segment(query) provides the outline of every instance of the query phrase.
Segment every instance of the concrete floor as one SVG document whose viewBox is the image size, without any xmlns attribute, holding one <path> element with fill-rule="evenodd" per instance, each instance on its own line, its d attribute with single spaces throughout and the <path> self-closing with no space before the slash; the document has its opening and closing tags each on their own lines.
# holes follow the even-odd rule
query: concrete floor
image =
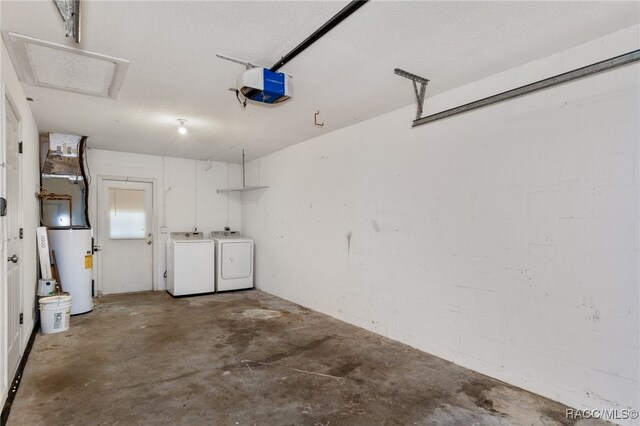
<svg viewBox="0 0 640 426">
<path fill-rule="evenodd" d="M 145 293 L 102 297 L 91 314 L 73 317 L 68 332 L 37 337 L 9 418 L 9 425 L 115 424 L 254 425 L 487 425 L 574 424 L 565 419 L 565 406 L 500 382 L 422 352 L 257 290 L 242 292 L 174 299 L 166 293 Z"/>
</svg>

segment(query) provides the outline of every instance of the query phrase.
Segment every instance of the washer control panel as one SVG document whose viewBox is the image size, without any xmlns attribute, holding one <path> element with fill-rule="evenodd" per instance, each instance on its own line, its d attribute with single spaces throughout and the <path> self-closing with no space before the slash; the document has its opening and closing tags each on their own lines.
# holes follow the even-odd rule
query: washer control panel
<svg viewBox="0 0 640 426">
<path fill-rule="evenodd" d="M 200 240 L 204 239 L 204 236 L 202 232 L 171 232 L 169 236 L 173 239 L 187 239 Z"/>
</svg>

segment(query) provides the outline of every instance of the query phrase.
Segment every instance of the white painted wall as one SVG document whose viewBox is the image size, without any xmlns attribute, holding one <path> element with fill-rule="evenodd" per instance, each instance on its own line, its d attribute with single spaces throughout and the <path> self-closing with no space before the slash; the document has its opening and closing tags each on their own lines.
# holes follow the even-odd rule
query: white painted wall
<svg viewBox="0 0 640 426">
<path fill-rule="evenodd" d="M 242 230 L 256 241 L 256 281 L 259 288 L 523 388 L 579 408 L 640 408 L 639 378 L 638 181 L 640 65 L 635 64 L 504 103 L 412 129 L 413 106 L 301 143 L 247 164 L 247 184 L 271 185 L 268 189 L 243 194 Z M 637 26 L 428 99 L 424 115 L 640 48 Z M 411 83 L 407 81 L 407 98 L 412 96 Z"/>
<path fill-rule="evenodd" d="M 154 280 L 156 288 L 163 291 L 166 287 L 166 281 L 163 277 L 166 266 L 166 244 L 169 234 L 160 234 L 160 228 L 166 226 L 169 232 L 178 231 L 191 231 L 196 227 L 207 235 L 213 230 L 222 230 L 226 226 L 239 230 L 241 222 L 241 201 L 240 194 L 217 194 L 215 189 L 241 185 L 241 165 L 218 162 L 211 162 L 211 168 L 207 170 L 207 163 L 202 161 L 92 149 L 88 149 L 88 160 L 91 177 L 89 197 L 89 215 L 92 226 L 97 226 L 97 192 L 98 176 L 154 179 L 154 216 L 156 228 L 154 239 Z"/>
<path fill-rule="evenodd" d="M 39 189 L 39 170 L 38 159 L 39 141 L 38 130 L 24 93 L 8 54 L 4 41 L 1 41 L 0 78 L 4 91 L 13 101 L 21 120 L 21 138 L 23 142 L 23 153 L 21 157 L 22 203 L 23 216 L 21 222 L 25 232 L 20 255 L 21 263 L 22 311 L 24 315 L 24 322 L 22 330 L 22 343 L 21 352 L 23 352 L 34 326 L 35 312 L 35 295 L 38 277 L 35 228 L 39 225 L 39 210 L 38 203 L 34 195 Z M 2 261 L 0 271 L 0 298 L 3 302 L 0 314 L 0 404 L 4 404 L 8 392 L 7 383 L 12 379 L 7 372 L 6 359 L 6 311 L 3 305 L 7 298 L 6 279 L 6 261 Z M 0 251 L 0 259 L 6 259 L 6 253 L 3 247 Z M 1 105 L 2 116 L 0 122 L 4 122 L 4 98 Z M 2 225 L 2 237 L 1 242 L 5 240 L 4 219 Z M 4 135 L 4 125 L 0 124 L 1 130 Z"/>
</svg>

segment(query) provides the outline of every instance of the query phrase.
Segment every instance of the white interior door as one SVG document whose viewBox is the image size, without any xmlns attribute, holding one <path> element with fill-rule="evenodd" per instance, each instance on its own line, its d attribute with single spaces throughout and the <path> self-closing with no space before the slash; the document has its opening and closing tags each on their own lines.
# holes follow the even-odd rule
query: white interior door
<svg viewBox="0 0 640 426">
<path fill-rule="evenodd" d="M 98 190 L 98 221 L 97 244 L 100 249 L 98 253 L 99 260 L 98 287 L 99 295 L 145 291 L 153 290 L 152 258 L 153 254 L 152 214 L 152 183 L 101 179 Z"/>
<path fill-rule="evenodd" d="M 6 343 L 7 353 L 7 369 L 8 379 L 14 376 L 20 358 L 21 332 L 20 317 L 22 304 L 20 286 L 21 258 L 21 243 L 19 231 L 21 218 L 20 163 L 19 158 L 20 124 L 16 115 L 9 101 L 5 98 L 5 127 L 6 155 L 5 159 L 7 212 L 5 220 L 5 251 L 7 267 L 7 303 L 5 312 L 7 313 Z"/>
</svg>

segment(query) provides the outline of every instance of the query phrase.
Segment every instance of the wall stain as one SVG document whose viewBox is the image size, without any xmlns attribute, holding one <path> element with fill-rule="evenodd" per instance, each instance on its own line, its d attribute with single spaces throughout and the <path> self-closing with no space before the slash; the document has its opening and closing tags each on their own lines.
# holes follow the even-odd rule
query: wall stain
<svg viewBox="0 0 640 426">
<path fill-rule="evenodd" d="M 372 219 L 371 222 L 371 224 L 375 232 L 380 232 L 380 227 L 377 221 L 378 220 Z"/>
</svg>

